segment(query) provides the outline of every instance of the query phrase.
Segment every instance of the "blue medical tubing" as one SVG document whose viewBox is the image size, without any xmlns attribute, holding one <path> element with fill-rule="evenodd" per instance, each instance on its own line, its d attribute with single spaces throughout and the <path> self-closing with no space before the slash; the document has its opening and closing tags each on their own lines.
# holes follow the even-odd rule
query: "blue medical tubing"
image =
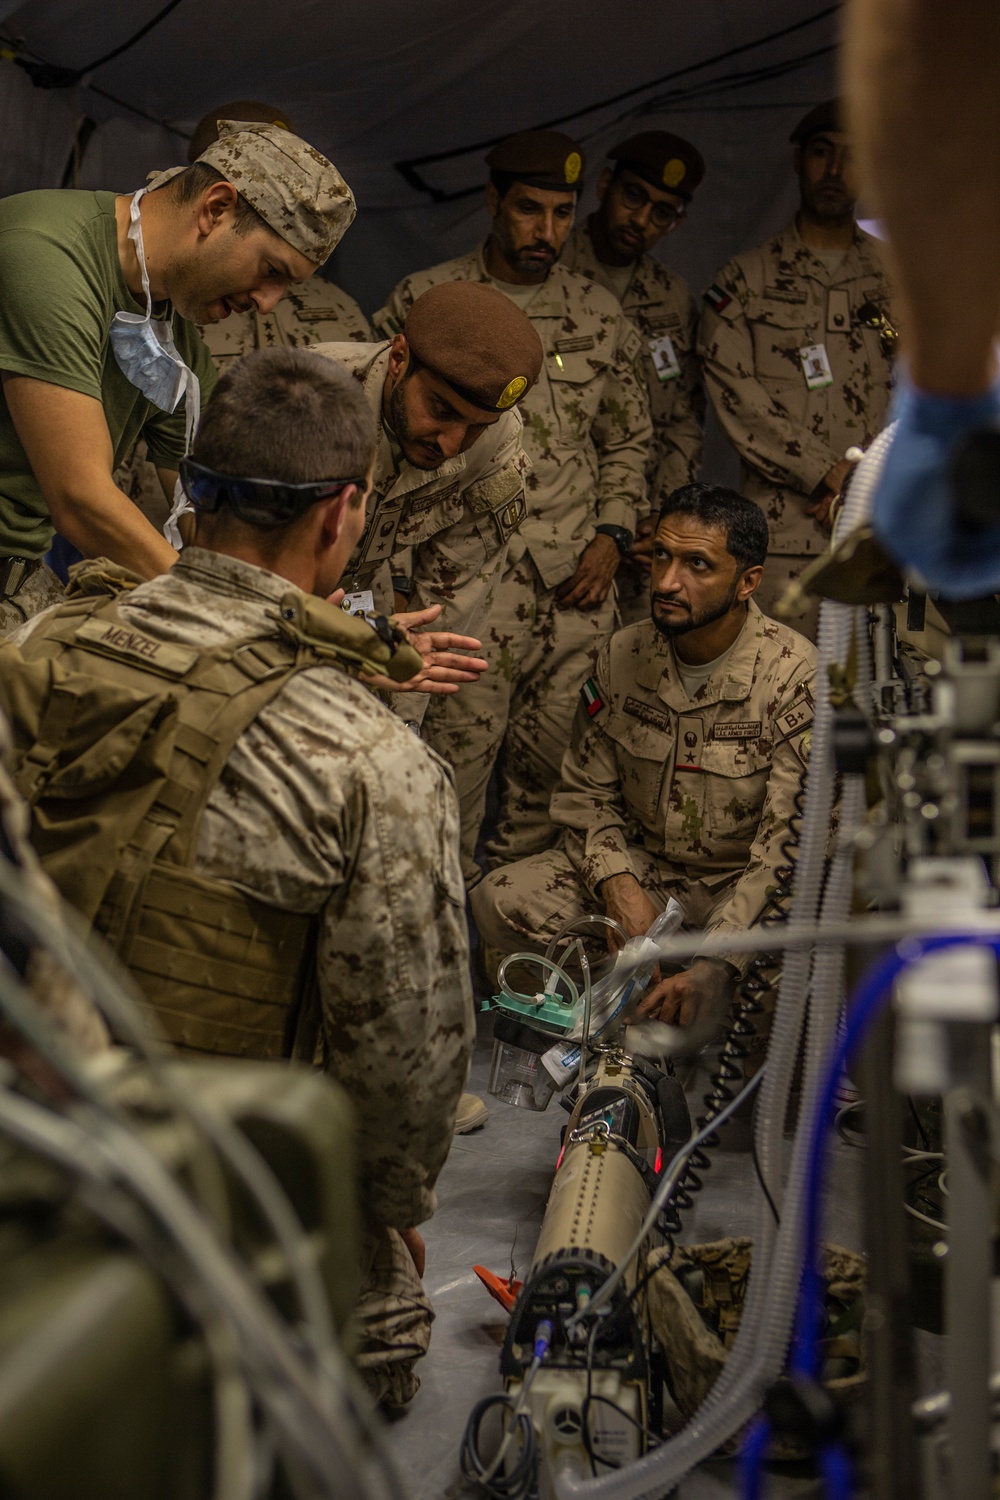
<svg viewBox="0 0 1000 1500">
<path fill-rule="evenodd" d="M 743 1500 L 763 1500 L 763 1460 L 771 1436 L 771 1424 L 769 1418 L 761 1412 L 748 1426 L 739 1456 L 740 1492 Z"/>
<path fill-rule="evenodd" d="M 1000 956 L 1000 936 L 972 932 L 907 939 L 907 953 L 896 949 L 885 955 L 860 979 L 848 1006 L 844 1029 L 829 1059 L 811 1125 L 808 1186 L 805 1222 L 803 1271 L 795 1339 L 790 1367 L 792 1374 L 815 1381 L 819 1372 L 819 1337 L 822 1307 L 822 1277 L 819 1255 L 821 1209 L 827 1162 L 825 1147 L 828 1124 L 832 1114 L 836 1088 L 845 1063 L 883 1004 L 891 995 L 893 983 L 902 971 L 934 952 L 962 946 L 984 946 Z M 762 1500 L 761 1471 L 770 1428 L 766 1418 L 759 1418 L 748 1430 L 741 1456 L 742 1500 Z M 830 1444 L 821 1449 L 820 1463 L 829 1500 L 849 1500 L 851 1492 L 848 1458 L 840 1444 Z"/>
<path fill-rule="evenodd" d="M 852 1476 L 850 1459 L 842 1444 L 836 1443 L 827 1445 L 821 1449 L 819 1457 L 821 1471 L 828 1500 L 851 1500 L 852 1490 Z"/>
</svg>

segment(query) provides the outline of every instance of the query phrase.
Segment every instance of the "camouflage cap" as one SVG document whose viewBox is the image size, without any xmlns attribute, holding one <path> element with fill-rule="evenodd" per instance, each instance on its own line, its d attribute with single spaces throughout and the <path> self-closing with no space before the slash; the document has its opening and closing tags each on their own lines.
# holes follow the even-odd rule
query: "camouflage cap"
<svg viewBox="0 0 1000 1500">
<path fill-rule="evenodd" d="M 845 131 L 843 104 L 838 97 L 817 105 L 799 121 L 789 138 L 789 142 L 802 147 L 811 136 L 826 131 L 841 132 Z"/>
<path fill-rule="evenodd" d="M 551 190 L 580 191 L 585 168 L 584 156 L 579 144 L 563 133 L 552 130 L 528 130 L 512 135 L 492 148 L 485 159 L 492 171 L 499 172 L 535 187 Z"/>
<path fill-rule="evenodd" d="M 700 153 L 694 145 L 685 139 L 666 131 L 649 131 L 637 134 L 616 145 L 607 152 L 608 157 L 634 172 L 652 186 L 671 192 L 689 201 L 705 174 L 705 163 Z"/>
<path fill-rule="evenodd" d="M 415 299 L 406 317 L 403 330 L 412 354 L 454 389 L 458 395 L 480 409 L 493 412 L 508 410 L 519 402 L 538 378 L 544 356 L 541 341 L 530 319 L 502 292 L 479 282 L 445 282 L 429 289 Z"/>
<path fill-rule="evenodd" d="M 260 101 L 238 100 L 219 106 L 205 114 L 195 126 L 188 148 L 188 162 L 193 163 L 218 137 L 220 120 L 274 124 L 291 131 L 294 127 L 285 112 L 272 105 Z"/>
<path fill-rule="evenodd" d="M 353 194 L 335 166 L 301 138 L 275 124 L 219 120 L 219 137 L 197 159 L 219 171 L 259 213 L 272 230 L 316 265 L 325 262 L 357 215 Z"/>
</svg>

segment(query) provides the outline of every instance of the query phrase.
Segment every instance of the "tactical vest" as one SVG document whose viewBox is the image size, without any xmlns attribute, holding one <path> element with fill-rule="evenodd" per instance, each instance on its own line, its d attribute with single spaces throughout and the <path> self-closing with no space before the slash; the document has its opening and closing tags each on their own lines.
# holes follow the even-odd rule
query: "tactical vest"
<svg viewBox="0 0 1000 1500">
<path fill-rule="evenodd" d="M 71 598 L 37 627 L 21 648 L 0 642 L 0 705 L 10 720 L 15 746 L 14 779 L 32 811 L 32 840 L 44 867 L 67 901 L 100 931 L 127 967 L 169 1042 L 189 1050 L 263 1059 L 294 1055 L 312 1062 L 319 1028 L 312 972 L 316 918 L 276 908 L 225 882 L 193 873 L 199 827 L 209 797 L 239 737 L 297 672 L 325 665 L 359 676 L 384 674 L 403 682 L 420 670 L 420 656 L 383 620 L 377 627 L 299 591 L 289 591 L 273 612 L 274 627 L 206 651 L 148 635 L 121 616 L 116 596 L 140 580 L 103 562 L 75 569 Z"/>
</svg>

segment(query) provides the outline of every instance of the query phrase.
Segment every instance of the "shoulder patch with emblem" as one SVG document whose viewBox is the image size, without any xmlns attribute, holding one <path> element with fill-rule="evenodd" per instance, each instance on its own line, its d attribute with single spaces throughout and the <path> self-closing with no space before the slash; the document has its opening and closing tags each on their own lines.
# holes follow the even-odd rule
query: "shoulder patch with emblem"
<svg viewBox="0 0 1000 1500">
<path fill-rule="evenodd" d="M 704 292 L 704 299 L 716 313 L 721 313 L 732 303 L 732 297 L 716 284 L 711 284 Z"/>
<path fill-rule="evenodd" d="M 808 765 L 812 738 L 812 725 L 807 729 L 795 735 L 791 736 L 785 741 L 792 749 L 803 766 Z"/>
<path fill-rule="evenodd" d="M 589 717 L 593 718 L 606 706 L 594 679 L 589 677 L 583 685 L 580 691 L 581 699 L 585 710 Z"/>
</svg>

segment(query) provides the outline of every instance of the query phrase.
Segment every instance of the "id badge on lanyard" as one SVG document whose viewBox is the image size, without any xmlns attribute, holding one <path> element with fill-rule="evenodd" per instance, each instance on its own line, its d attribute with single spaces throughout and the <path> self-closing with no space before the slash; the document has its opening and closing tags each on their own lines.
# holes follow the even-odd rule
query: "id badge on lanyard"
<svg viewBox="0 0 1000 1500">
<path fill-rule="evenodd" d="M 666 383 L 680 377 L 681 369 L 672 340 L 669 335 L 662 335 L 649 341 L 649 351 L 658 377 L 661 383 Z"/>
<path fill-rule="evenodd" d="M 822 343 L 801 347 L 798 352 L 807 388 L 811 391 L 825 388 L 833 384 L 833 376 L 826 348 Z"/>
</svg>

